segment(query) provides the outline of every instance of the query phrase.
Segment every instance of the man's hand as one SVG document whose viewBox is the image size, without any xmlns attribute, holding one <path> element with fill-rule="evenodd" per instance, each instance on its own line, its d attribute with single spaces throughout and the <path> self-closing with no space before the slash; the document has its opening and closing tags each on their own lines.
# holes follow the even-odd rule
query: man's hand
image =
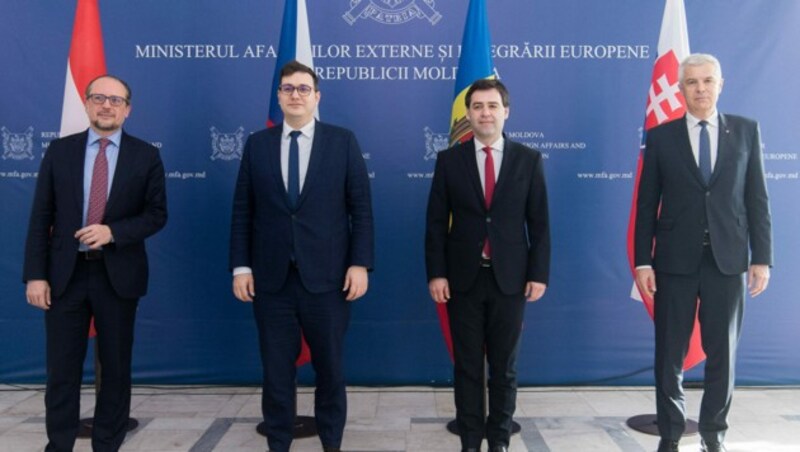
<svg viewBox="0 0 800 452">
<path fill-rule="evenodd" d="M 540 299 L 544 295 L 547 285 L 542 283 L 531 281 L 526 282 L 525 295 L 527 302 L 534 302 Z"/>
<path fill-rule="evenodd" d="M 446 303 L 450 298 L 450 293 L 448 280 L 445 278 L 434 278 L 429 281 L 429 290 L 431 298 L 437 303 Z"/>
<path fill-rule="evenodd" d="M 651 298 L 653 298 L 657 289 L 656 286 L 655 274 L 652 268 L 641 268 L 635 270 L 636 274 L 635 279 L 637 286 L 642 293 Z"/>
<path fill-rule="evenodd" d="M 80 229 L 75 233 L 74 237 L 78 239 L 82 243 L 90 247 L 90 249 L 97 249 L 111 242 L 112 236 L 111 230 L 107 225 L 99 224 L 93 224 Z"/>
<path fill-rule="evenodd" d="M 49 310 L 51 303 L 51 290 L 49 284 L 46 280 L 31 280 L 27 282 L 26 293 L 27 302 L 31 305 L 44 310 Z"/>
<path fill-rule="evenodd" d="M 367 292 L 368 286 L 368 275 L 366 267 L 360 266 L 350 266 L 347 271 L 345 277 L 343 292 L 348 292 L 345 299 L 348 301 L 353 301 L 361 297 Z"/>
<path fill-rule="evenodd" d="M 770 275 L 770 269 L 768 265 L 750 265 L 748 273 L 748 287 L 750 296 L 755 297 L 761 294 L 768 286 Z"/>
<path fill-rule="evenodd" d="M 252 302 L 255 295 L 254 288 L 254 279 L 252 273 L 243 273 L 243 274 L 234 275 L 232 287 L 234 296 L 242 302 Z"/>
</svg>

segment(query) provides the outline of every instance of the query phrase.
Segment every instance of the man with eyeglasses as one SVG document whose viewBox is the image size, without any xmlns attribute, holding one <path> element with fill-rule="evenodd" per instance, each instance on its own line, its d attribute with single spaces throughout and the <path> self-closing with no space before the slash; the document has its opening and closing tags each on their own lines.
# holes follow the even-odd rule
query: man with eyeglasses
<svg viewBox="0 0 800 452">
<path fill-rule="evenodd" d="M 82 374 L 90 322 L 94 317 L 103 382 L 96 401 L 92 434 L 93 451 L 117 451 L 125 438 L 129 417 L 131 393 L 131 365 L 134 325 L 138 301 L 147 291 L 148 267 L 144 240 L 165 226 L 167 213 L 163 164 L 155 147 L 124 132 L 122 126 L 130 111 L 131 92 L 127 84 L 117 77 L 105 75 L 92 80 L 86 88 L 85 108 L 90 124 L 89 130 L 52 141 L 41 163 L 31 213 L 26 245 L 23 278 L 27 285 L 26 296 L 28 303 L 45 311 L 47 361 L 46 426 L 49 442 L 45 451 L 72 451 L 78 433 Z"/>
<path fill-rule="evenodd" d="M 284 118 L 283 124 L 251 134 L 245 146 L 234 195 L 230 244 L 230 268 L 233 273 L 233 293 L 241 302 L 252 302 L 259 335 L 263 374 L 262 408 L 270 451 L 286 452 L 290 449 L 296 402 L 295 361 L 301 351 L 301 332 L 309 347 L 316 376 L 315 421 L 324 451 L 340 451 L 347 410 L 344 375 L 342 370 L 344 337 L 349 321 L 350 303 L 364 295 L 368 287 L 368 272 L 373 266 L 374 242 L 369 176 L 358 144 L 352 131 L 314 120 L 314 114 L 321 97 L 317 77 L 312 69 L 294 60 L 282 67 L 277 95 Z"/>
</svg>

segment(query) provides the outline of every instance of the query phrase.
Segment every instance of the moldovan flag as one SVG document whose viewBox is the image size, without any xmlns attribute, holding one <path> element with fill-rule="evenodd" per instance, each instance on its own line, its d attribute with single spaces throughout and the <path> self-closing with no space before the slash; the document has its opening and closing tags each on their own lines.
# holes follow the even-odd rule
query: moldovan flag
<svg viewBox="0 0 800 452">
<path fill-rule="evenodd" d="M 663 123 L 683 117 L 685 113 L 685 101 L 679 90 L 678 70 L 681 61 L 690 55 L 685 12 L 683 0 L 666 0 L 666 2 L 658 44 L 658 54 L 655 62 L 646 105 L 646 115 L 639 155 L 631 210 L 629 220 L 627 239 L 627 252 L 632 273 L 635 274 L 634 251 L 635 223 L 637 211 L 638 190 L 641 174 L 646 135 L 649 130 Z M 684 364 L 684 370 L 688 370 L 705 359 L 701 343 L 699 323 L 697 317 Z M 634 283 L 631 294 L 633 298 L 642 301 L 650 317 L 654 318 L 654 300 L 639 291 Z"/>
<path fill-rule="evenodd" d="M 280 72 L 283 66 L 289 62 L 295 60 L 313 69 L 313 61 L 306 5 L 306 0 L 286 0 L 285 5 L 280 39 L 271 88 L 271 97 L 267 123 L 267 127 L 272 127 L 283 122 L 283 115 L 277 100 L 277 93 L 280 82 Z M 315 112 L 315 117 L 319 117 L 318 112 Z"/>
<path fill-rule="evenodd" d="M 286 0 L 285 5 L 278 54 L 277 54 L 271 89 L 271 93 L 267 124 L 268 128 L 281 124 L 283 120 L 283 115 L 279 105 L 277 97 L 278 87 L 280 83 L 280 72 L 283 66 L 290 61 L 295 60 L 313 69 L 313 60 L 310 39 L 310 34 L 305 0 Z M 309 362 L 311 358 L 310 351 L 306 342 L 303 337 L 300 353 L 296 361 L 296 366 L 301 366 Z M 315 111 L 315 117 L 320 116 Z"/>
<path fill-rule="evenodd" d="M 77 5 L 69 54 L 67 63 L 60 131 L 61 137 L 84 131 L 89 127 L 89 121 L 86 114 L 83 100 L 86 87 L 93 79 L 107 73 L 104 55 L 103 42 L 98 4 L 98 0 L 78 0 Z M 96 336 L 93 318 L 88 337 Z"/>
<path fill-rule="evenodd" d="M 456 79 L 450 126 L 450 145 L 470 140 L 473 136 L 472 129 L 466 119 L 465 95 L 469 88 L 476 80 L 495 77 L 494 67 L 491 56 L 491 43 L 489 31 L 485 0 L 470 0 L 462 41 L 460 56 Z M 448 350 L 452 360 L 453 356 L 453 347 L 446 304 L 438 302 L 436 305 L 441 327 Z"/>
</svg>

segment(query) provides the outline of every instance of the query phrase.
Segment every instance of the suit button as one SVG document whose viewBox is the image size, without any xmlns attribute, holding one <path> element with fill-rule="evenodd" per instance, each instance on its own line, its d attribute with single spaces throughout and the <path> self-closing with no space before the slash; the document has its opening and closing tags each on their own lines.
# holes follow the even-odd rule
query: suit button
<svg viewBox="0 0 800 452">
<path fill-rule="evenodd" d="M 705 195 L 707 197 L 711 195 L 711 192 L 706 192 Z"/>
<path fill-rule="evenodd" d="M 492 219 L 491 221 L 491 217 L 487 217 L 486 220 L 487 223 L 491 223 Z"/>
</svg>

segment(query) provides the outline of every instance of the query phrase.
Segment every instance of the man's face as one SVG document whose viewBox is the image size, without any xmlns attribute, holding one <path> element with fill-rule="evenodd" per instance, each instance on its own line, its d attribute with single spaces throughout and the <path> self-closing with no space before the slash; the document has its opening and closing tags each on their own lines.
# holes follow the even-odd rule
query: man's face
<svg viewBox="0 0 800 452">
<path fill-rule="evenodd" d="M 717 101 L 723 85 L 723 81 L 714 70 L 714 65 L 708 63 L 695 66 L 686 66 L 684 69 L 684 77 L 680 84 L 680 89 L 686 101 L 688 111 L 694 116 L 700 119 L 707 119 L 716 108 Z"/>
<path fill-rule="evenodd" d="M 107 99 L 101 104 L 94 103 L 90 98 L 85 99 L 85 109 L 91 125 L 94 131 L 101 135 L 109 135 L 117 130 L 121 128 L 131 109 L 130 104 L 126 102 L 122 105 L 118 106 L 111 105 L 111 99 Z M 117 80 L 110 78 L 101 78 L 94 81 L 90 88 L 89 97 L 96 94 L 104 95 L 107 97 L 114 96 L 127 99 L 128 93 L 125 87 Z"/>
<path fill-rule="evenodd" d="M 466 112 L 466 116 L 473 130 L 475 136 L 484 144 L 489 145 L 495 142 L 502 135 L 505 120 L 509 117 L 509 108 L 503 106 L 501 94 L 495 89 L 476 91 L 472 93 L 470 105 Z"/>
<path fill-rule="evenodd" d="M 308 95 L 303 96 L 298 89 L 293 90 L 291 94 L 288 94 L 279 88 L 278 93 L 279 104 L 284 115 L 285 121 L 294 127 L 302 127 L 313 119 L 314 113 L 321 96 L 319 91 L 313 90 L 314 86 L 314 81 L 310 74 L 302 72 L 297 72 L 281 79 L 281 86 L 290 85 L 296 88 L 304 85 L 313 89 Z"/>
</svg>

